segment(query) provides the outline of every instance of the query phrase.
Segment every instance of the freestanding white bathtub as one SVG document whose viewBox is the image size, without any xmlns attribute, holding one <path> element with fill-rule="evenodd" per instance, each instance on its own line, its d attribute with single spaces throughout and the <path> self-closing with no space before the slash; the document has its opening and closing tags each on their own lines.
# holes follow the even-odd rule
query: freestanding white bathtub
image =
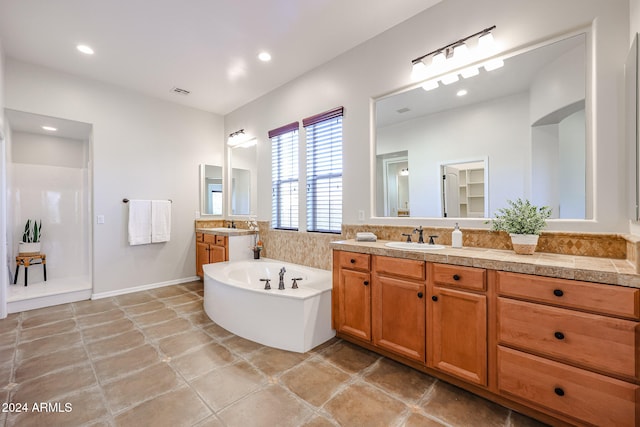
<svg viewBox="0 0 640 427">
<path fill-rule="evenodd" d="M 226 262 L 204 265 L 204 310 L 215 323 L 239 336 L 268 346 L 290 351 L 303 353 L 321 344 L 335 336 L 335 331 L 331 327 L 331 302 L 332 272 L 264 258 L 259 260 L 249 260 Z M 284 276 L 285 290 L 279 290 L 279 272 L 283 266 L 286 270 Z M 265 283 L 259 279 L 270 279 L 271 290 L 264 290 Z M 292 278 L 303 278 L 297 282 L 299 289 L 292 289 Z"/>
</svg>

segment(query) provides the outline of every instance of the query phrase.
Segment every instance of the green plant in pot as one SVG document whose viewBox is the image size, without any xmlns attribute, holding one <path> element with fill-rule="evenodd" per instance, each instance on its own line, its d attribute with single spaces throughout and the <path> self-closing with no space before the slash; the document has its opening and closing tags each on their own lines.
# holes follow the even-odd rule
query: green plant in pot
<svg viewBox="0 0 640 427">
<path fill-rule="evenodd" d="M 498 209 L 497 213 L 494 219 L 490 221 L 492 225 L 492 230 L 497 231 L 506 231 L 511 237 L 512 243 L 514 251 L 519 254 L 526 254 L 530 255 L 534 253 L 538 242 L 539 234 L 546 225 L 546 221 L 550 216 L 552 212 L 551 208 L 547 206 L 538 207 L 534 205 L 528 200 L 523 200 L 519 198 L 515 201 L 508 200 L 509 207 Z"/>
<path fill-rule="evenodd" d="M 42 229 L 42 222 L 32 221 L 28 219 L 25 226 L 22 238 L 22 242 L 19 243 L 19 252 L 21 255 L 36 254 L 40 253 L 41 245 L 40 241 Z"/>
</svg>

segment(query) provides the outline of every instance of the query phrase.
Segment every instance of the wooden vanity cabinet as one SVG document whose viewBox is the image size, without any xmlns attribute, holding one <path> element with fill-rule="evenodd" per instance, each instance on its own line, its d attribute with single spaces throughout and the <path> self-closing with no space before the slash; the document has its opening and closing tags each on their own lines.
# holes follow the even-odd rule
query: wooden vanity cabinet
<svg viewBox="0 0 640 427">
<path fill-rule="evenodd" d="M 204 276 L 203 269 L 203 265 L 206 264 L 227 261 L 228 259 L 228 237 L 203 233 L 196 233 L 196 272 L 198 276 L 202 278 Z"/>
<path fill-rule="evenodd" d="M 427 302 L 429 316 L 427 324 L 428 348 L 427 366 L 436 369 L 474 384 L 487 386 L 487 317 L 486 270 L 477 268 L 438 264 L 427 264 L 429 281 Z"/>
<path fill-rule="evenodd" d="M 373 342 L 376 346 L 416 361 L 425 363 L 426 277 L 425 262 L 419 261 L 379 256 L 373 256 L 372 265 L 373 276 L 372 291 L 372 314 Z"/>
<path fill-rule="evenodd" d="M 365 341 L 371 341 L 372 336 L 371 319 L 371 288 L 370 255 L 338 251 L 334 251 L 334 266 L 337 266 L 337 280 L 334 280 L 334 290 L 332 294 L 333 302 L 333 325 L 337 332 L 344 333 Z"/>
<path fill-rule="evenodd" d="M 640 394 L 640 355 L 638 349 L 640 330 L 638 311 L 640 293 L 638 289 L 504 272 L 497 272 L 497 369 L 498 391 L 502 394 L 547 411 L 556 412 L 573 418 L 579 423 L 602 426 L 637 426 L 640 422 L 637 399 Z"/>
</svg>

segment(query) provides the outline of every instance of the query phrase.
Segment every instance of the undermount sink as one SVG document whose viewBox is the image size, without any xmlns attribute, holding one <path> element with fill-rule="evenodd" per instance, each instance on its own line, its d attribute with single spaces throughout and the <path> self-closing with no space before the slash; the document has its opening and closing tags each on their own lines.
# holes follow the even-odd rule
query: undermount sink
<svg viewBox="0 0 640 427">
<path fill-rule="evenodd" d="M 426 251 L 443 249 L 446 246 L 437 244 L 429 244 L 413 242 L 389 242 L 385 244 L 385 246 L 397 249 L 414 250 Z"/>
</svg>

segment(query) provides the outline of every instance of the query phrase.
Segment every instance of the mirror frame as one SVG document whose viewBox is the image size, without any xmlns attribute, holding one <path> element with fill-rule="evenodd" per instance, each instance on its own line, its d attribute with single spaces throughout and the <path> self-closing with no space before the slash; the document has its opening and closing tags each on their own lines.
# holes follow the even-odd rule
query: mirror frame
<svg viewBox="0 0 640 427">
<path fill-rule="evenodd" d="M 223 170 L 221 174 L 223 193 L 222 204 L 222 213 L 219 215 L 205 213 L 205 200 L 203 196 L 205 188 L 205 182 L 206 168 L 207 164 L 199 164 L 199 192 L 200 218 L 224 218 L 224 214 L 226 206 L 226 201 L 224 195 L 226 191 L 225 185 L 226 181 L 224 168 L 222 166 L 214 165 L 208 165 L 219 167 Z"/>
<path fill-rule="evenodd" d="M 579 35 L 584 34 L 586 47 L 585 58 L 585 112 L 586 116 L 585 137 L 586 152 L 585 157 L 585 219 L 547 219 L 548 224 L 573 222 L 582 223 L 595 221 L 595 160 L 596 142 L 594 138 L 595 133 L 593 76 L 595 55 L 593 51 L 594 41 L 594 32 L 591 24 L 531 42 L 527 43 L 499 52 L 494 55 L 481 60 L 450 69 L 417 82 L 413 82 L 402 87 L 370 98 L 370 214 L 370 219 L 376 222 L 407 223 L 427 220 L 439 224 L 452 224 L 456 222 L 462 222 L 485 228 L 488 218 L 410 217 L 388 217 L 376 215 L 377 203 L 377 187 L 376 144 L 377 140 L 376 123 L 376 101 L 418 88 L 424 81 L 438 78 L 455 71 L 459 72 L 463 69 L 472 66 L 477 66 L 491 59 L 505 59 Z M 640 192 L 640 177 L 638 187 Z"/>
</svg>

